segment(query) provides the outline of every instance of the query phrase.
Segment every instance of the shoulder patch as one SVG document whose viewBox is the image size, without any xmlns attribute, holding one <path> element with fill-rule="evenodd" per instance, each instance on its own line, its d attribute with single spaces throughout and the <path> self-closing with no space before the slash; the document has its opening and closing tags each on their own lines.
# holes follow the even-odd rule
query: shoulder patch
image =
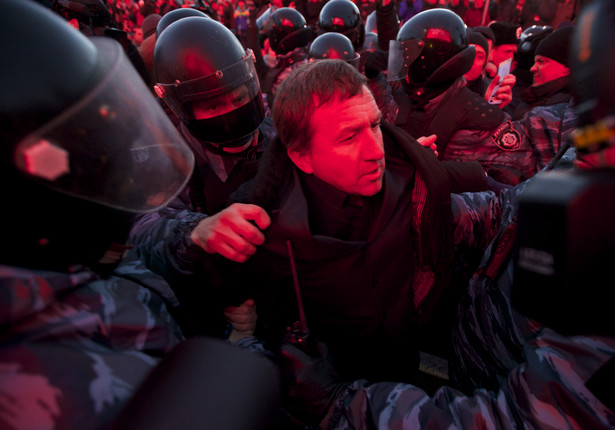
<svg viewBox="0 0 615 430">
<path fill-rule="evenodd" d="M 495 144 L 500 148 L 504 150 L 509 151 L 517 150 L 520 146 L 520 142 L 521 140 L 519 132 L 514 129 L 510 121 L 503 123 L 494 131 L 491 137 Z"/>
</svg>

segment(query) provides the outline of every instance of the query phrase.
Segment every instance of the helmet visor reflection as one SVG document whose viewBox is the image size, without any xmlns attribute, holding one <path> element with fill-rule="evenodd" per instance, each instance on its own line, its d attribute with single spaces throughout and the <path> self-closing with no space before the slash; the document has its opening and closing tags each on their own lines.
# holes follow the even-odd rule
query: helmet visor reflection
<svg viewBox="0 0 615 430">
<path fill-rule="evenodd" d="M 194 156 L 129 61 L 118 43 L 108 38 L 91 37 L 108 69 L 103 79 L 82 99 L 53 120 L 20 142 L 15 153 L 15 164 L 22 173 L 57 191 L 116 209 L 139 213 L 157 210 L 177 195 L 188 181 L 194 164 Z"/>
<path fill-rule="evenodd" d="M 424 47 L 424 42 L 419 39 L 410 39 L 403 41 L 397 41 L 391 40 L 389 43 L 389 53 L 387 73 L 387 79 L 390 81 L 403 80 L 408 74 L 409 66 L 419 57 Z"/>
<path fill-rule="evenodd" d="M 195 119 L 192 102 L 196 101 L 203 102 L 209 99 L 215 102 L 222 95 L 244 84 L 248 84 L 250 92 L 260 91 L 260 86 L 254 63 L 254 57 L 251 50 L 247 50 L 246 55 L 242 60 L 225 68 L 217 70 L 213 73 L 194 79 L 182 82 L 168 83 L 156 83 L 155 89 L 158 96 L 163 98 L 176 115 L 184 121 Z"/>
</svg>

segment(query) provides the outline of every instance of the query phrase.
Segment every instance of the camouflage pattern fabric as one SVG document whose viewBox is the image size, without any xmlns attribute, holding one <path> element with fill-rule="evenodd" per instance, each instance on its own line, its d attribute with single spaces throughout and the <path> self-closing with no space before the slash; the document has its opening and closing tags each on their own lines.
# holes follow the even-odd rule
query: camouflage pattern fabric
<svg viewBox="0 0 615 430">
<path fill-rule="evenodd" d="M 443 160 L 476 161 L 481 163 L 489 175 L 498 181 L 506 184 L 515 185 L 531 177 L 547 165 L 574 130 L 576 120 L 571 103 L 560 103 L 554 105 L 537 107 L 528 112 L 520 119 L 516 121 L 507 121 L 501 124 L 497 129 L 489 131 L 477 130 L 459 130 L 453 135 L 448 144 L 445 153 L 441 155 Z"/>
<path fill-rule="evenodd" d="M 506 377 L 511 369 L 523 362 L 522 347 L 526 338 L 530 338 L 542 326 L 527 319 L 512 309 L 509 299 L 512 285 L 512 266 L 508 255 L 502 262 L 497 279 L 485 275 L 485 268 L 491 264 L 493 253 L 504 252 L 498 248 L 502 235 L 515 220 L 518 195 L 527 187 L 527 181 L 510 190 L 502 193 L 506 200 L 501 218 L 498 234 L 486 250 L 477 272 L 470 280 L 468 291 L 462 298 L 459 308 L 459 322 L 453 333 L 453 348 L 456 359 L 449 362 L 450 373 L 458 388 L 464 389 L 469 392 L 476 388 L 497 389 L 502 378 Z M 520 333 L 520 327 L 525 327 L 526 335 Z"/>
<path fill-rule="evenodd" d="M 200 263 L 206 253 L 189 239 L 190 233 L 202 219 L 206 219 L 207 215 L 190 210 L 186 189 L 183 194 L 176 198 L 164 208 L 157 212 L 149 213 L 139 217 L 134 224 L 130 234 L 130 239 L 141 259 L 148 268 L 167 279 L 171 279 L 179 274 L 189 276 L 202 266 Z"/>
<path fill-rule="evenodd" d="M 519 130 L 521 137 L 531 143 L 531 147 L 534 155 L 532 162 L 525 166 L 527 176 L 532 175 L 546 167 L 557 153 L 563 144 L 569 140 L 576 126 L 576 115 L 574 111 L 573 99 L 568 102 L 560 103 L 547 106 L 539 106 L 534 108 L 528 112 L 520 119 L 514 122 L 515 126 Z"/>
<path fill-rule="evenodd" d="M 454 225 L 453 237 L 455 245 L 461 245 L 478 249 L 483 250 L 487 247 L 497 232 L 501 215 L 505 204 L 507 204 L 507 189 L 497 194 L 491 191 L 451 194 L 451 205 L 453 213 L 453 227 Z"/>
<path fill-rule="evenodd" d="M 566 337 L 516 312 L 510 305 L 510 294 L 512 269 L 506 260 L 497 276 L 492 279 L 480 270 L 471 280 L 468 293 L 460 305 L 459 324 L 453 335 L 453 346 L 456 358 L 450 361 L 456 387 L 441 387 L 431 398 L 425 391 L 412 385 L 389 382 L 370 384 L 363 380 L 356 381 L 338 398 L 320 425 L 325 429 L 517 429 L 521 428 L 544 429 L 602 429 L 615 428 L 615 412 L 607 408 L 585 385 L 601 367 L 615 357 L 615 338 L 594 336 Z M 503 202 L 500 236 L 515 218 L 516 199 L 528 183 L 523 183 L 511 190 L 502 191 L 500 198 Z M 487 250 L 480 267 L 485 267 L 502 242 L 495 239 Z"/>
<path fill-rule="evenodd" d="M 615 413 L 604 406 L 586 387 L 585 383 L 602 365 L 615 356 L 615 339 L 583 336 L 568 338 L 548 329 L 542 329 L 536 337 L 523 348 L 525 363 L 512 369 L 497 391 L 477 389 L 470 396 L 450 387 L 441 387 L 431 398 L 422 390 L 412 385 L 386 382 L 369 385 L 364 380 L 355 381 L 337 400 L 319 427 L 325 429 L 462 429 L 609 429 L 615 428 Z"/>
<path fill-rule="evenodd" d="M 177 325 L 168 313 L 164 299 L 155 291 L 161 288 L 161 279 L 148 272 L 139 262 L 133 261 L 117 270 L 118 275 L 102 280 L 94 273 L 84 268 L 75 267 L 71 273 L 44 272 L 0 265 L 0 319 L 3 329 L 0 339 L 0 429 L 95 429 L 107 427 L 148 373 L 183 337 Z"/>
</svg>

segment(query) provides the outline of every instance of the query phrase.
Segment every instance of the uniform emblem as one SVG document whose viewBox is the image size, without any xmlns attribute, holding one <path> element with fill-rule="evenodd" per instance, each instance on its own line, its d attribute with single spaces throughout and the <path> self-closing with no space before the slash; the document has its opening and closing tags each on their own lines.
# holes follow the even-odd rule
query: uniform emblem
<svg viewBox="0 0 615 430">
<path fill-rule="evenodd" d="M 520 146 L 520 142 L 521 140 L 520 135 L 512 126 L 510 122 L 507 122 L 500 125 L 496 130 L 492 136 L 493 141 L 495 142 L 498 147 L 504 150 L 509 151 L 517 150 Z"/>
</svg>

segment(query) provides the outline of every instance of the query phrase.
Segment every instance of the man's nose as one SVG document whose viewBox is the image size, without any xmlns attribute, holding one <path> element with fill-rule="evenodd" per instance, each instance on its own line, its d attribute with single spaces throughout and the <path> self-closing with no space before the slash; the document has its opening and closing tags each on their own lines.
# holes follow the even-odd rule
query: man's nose
<svg viewBox="0 0 615 430">
<path fill-rule="evenodd" d="M 370 130 L 370 131 L 364 144 L 364 151 L 367 159 L 374 160 L 378 160 L 384 157 L 384 147 L 382 138 L 380 133 Z"/>
</svg>

